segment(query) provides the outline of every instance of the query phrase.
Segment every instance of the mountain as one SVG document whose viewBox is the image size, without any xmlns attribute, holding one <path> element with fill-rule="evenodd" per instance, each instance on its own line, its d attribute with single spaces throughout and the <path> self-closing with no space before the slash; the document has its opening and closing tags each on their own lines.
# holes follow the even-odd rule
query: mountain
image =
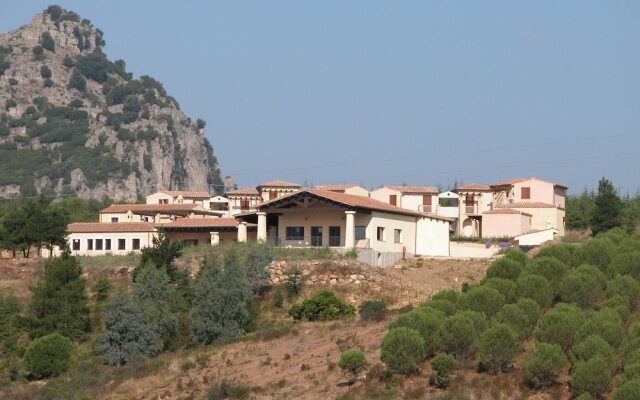
<svg viewBox="0 0 640 400">
<path fill-rule="evenodd" d="M 102 50 L 105 45 L 102 31 L 93 27 L 91 22 L 57 6 L 51 6 L 42 13 L 34 16 L 30 24 L 0 35 L 0 197 L 41 194 L 56 196 L 75 194 L 84 198 L 123 200 L 132 201 L 159 189 L 222 190 L 223 184 L 212 147 L 204 135 L 205 121 L 194 121 L 182 112 L 176 100 L 167 94 L 161 83 L 146 75 L 134 80 L 122 60 L 110 61 Z"/>
</svg>

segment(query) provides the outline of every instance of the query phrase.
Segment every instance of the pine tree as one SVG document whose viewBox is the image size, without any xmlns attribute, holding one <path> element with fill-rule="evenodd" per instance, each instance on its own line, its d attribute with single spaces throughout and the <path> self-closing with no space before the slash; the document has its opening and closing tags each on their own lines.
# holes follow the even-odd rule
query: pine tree
<svg viewBox="0 0 640 400">
<path fill-rule="evenodd" d="M 622 225 L 622 202 L 617 193 L 611 181 L 603 177 L 599 182 L 598 189 L 598 193 L 595 199 L 595 207 L 591 216 L 591 223 L 592 237 L 600 233 Z"/>
</svg>

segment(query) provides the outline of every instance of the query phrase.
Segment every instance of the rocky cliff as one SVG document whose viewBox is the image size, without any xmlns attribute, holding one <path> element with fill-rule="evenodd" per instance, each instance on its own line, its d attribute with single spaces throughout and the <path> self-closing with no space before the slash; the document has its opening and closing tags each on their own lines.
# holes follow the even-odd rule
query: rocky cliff
<svg viewBox="0 0 640 400">
<path fill-rule="evenodd" d="M 0 35 L 0 197 L 37 194 L 58 195 L 76 194 L 84 198 L 134 200 L 159 189 L 222 190 L 223 186 L 213 149 L 204 135 L 204 120 L 193 121 L 181 111 L 176 100 L 167 94 L 161 83 L 148 76 L 133 79 L 122 60 L 110 61 L 102 51 L 105 44 L 102 32 L 92 26 L 91 22 L 56 6 L 52 6 L 32 18 L 31 23 L 16 30 Z"/>
</svg>

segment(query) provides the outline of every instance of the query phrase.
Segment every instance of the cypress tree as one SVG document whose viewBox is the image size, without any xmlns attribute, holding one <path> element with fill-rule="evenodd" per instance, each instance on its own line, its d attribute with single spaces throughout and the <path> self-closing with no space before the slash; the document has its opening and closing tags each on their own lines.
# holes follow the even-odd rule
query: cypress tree
<svg viewBox="0 0 640 400">
<path fill-rule="evenodd" d="M 592 237 L 600 233 L 622 225 L 622 202 L 615 189 L 611 181 L 603 177 L 599 180 L 598 193 L 595 199 L 595 207 L 591 216 L 591 223 Z"/>
</svg>

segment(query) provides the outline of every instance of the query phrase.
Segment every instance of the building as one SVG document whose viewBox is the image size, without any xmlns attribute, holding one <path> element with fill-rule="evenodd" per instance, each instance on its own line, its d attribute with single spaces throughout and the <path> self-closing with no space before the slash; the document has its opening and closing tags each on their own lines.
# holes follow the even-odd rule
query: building
<svg viewBox="0 0 640 400">
<path fill-rule="evenodd" d="M 142 222 L 123 222 L 119 223 L 73 223 L 69 225 L 67 229 L 69 233 L 67 240 L 69 248 L 74 255 L 86 255 L 90 256 L 108 254 L 120 255 L 140 250 L 145 247 L 151 246 L 154 238 L 157 233 L 156 229 L 153 224 Z"/>
<path fill-rule="evenodd" d="M 209 217 L 213 217 L 225 215 L 225 211 L 208 210 L 195 203 L 179 203 L 175 204 L 115 204 L 107 207 L 99 212 L 99 222 L 104 223 L 143 222 L 155 223 L 168 222 L 182 218 Z"/>
<path fill-rule="evenodd" d="M 316 186 L 317 189 L 330 191 L 338 193 L 342 193 L 362 196 L 365 197 L 370 197 L 370 192 L 365 188 L 359 185 L 353 184 L 335 184 L 331 185 L 324 185 Z"/>
<path fill-rule="evenodd" d="M 371 191 L 370 196 L 371 198 L 391 205 L 421 213 L 435 214 L 437 209 L 439 189 L 429 186 L 404 186 L 385 186 Z"/>
<path fill-rule="evenodd" d="M 301 189 L 301 186 L 298 184 L 280 180 L 276 180 L 274 181 L 264 182 L 257 186 L 257 190 L 260 194 L 262 201 L 267 201 L 275 199 L 295 192 Z"/>
<path fill-rule="evenodd" d="M 281 246 L 300 247 L 313 247 L 324 246 L 347 249 L 355 248 L 370 250 L 378 253 L 413 254 L 429 256 L 449 256 L 449 220 L 432 214 L 427 214 L 395 206 L 372 198 L 318 189 L 305 189 L 259 204 L 256 212 L 240 215 L 239 220 L 257 224 L 257 240 Z"/>
<path fill-rule="evenodd" d="M 161 190 L 146 197 L 146 204 L 197 204 L 208 210 L 209 208 L 209 203 L 211 196 L 208 192 L 202 191 L 177 191 Z"/>
<path fill-rule="evenodd" d="M 243 188 L 227 192 L 226 196 L 228 200 L 228 214 L 232 216 L 243 213 L 255 211 L 257 209 L 257 205 L 263 202 L 259 192 L 256 188 Z"/>
</svg>

